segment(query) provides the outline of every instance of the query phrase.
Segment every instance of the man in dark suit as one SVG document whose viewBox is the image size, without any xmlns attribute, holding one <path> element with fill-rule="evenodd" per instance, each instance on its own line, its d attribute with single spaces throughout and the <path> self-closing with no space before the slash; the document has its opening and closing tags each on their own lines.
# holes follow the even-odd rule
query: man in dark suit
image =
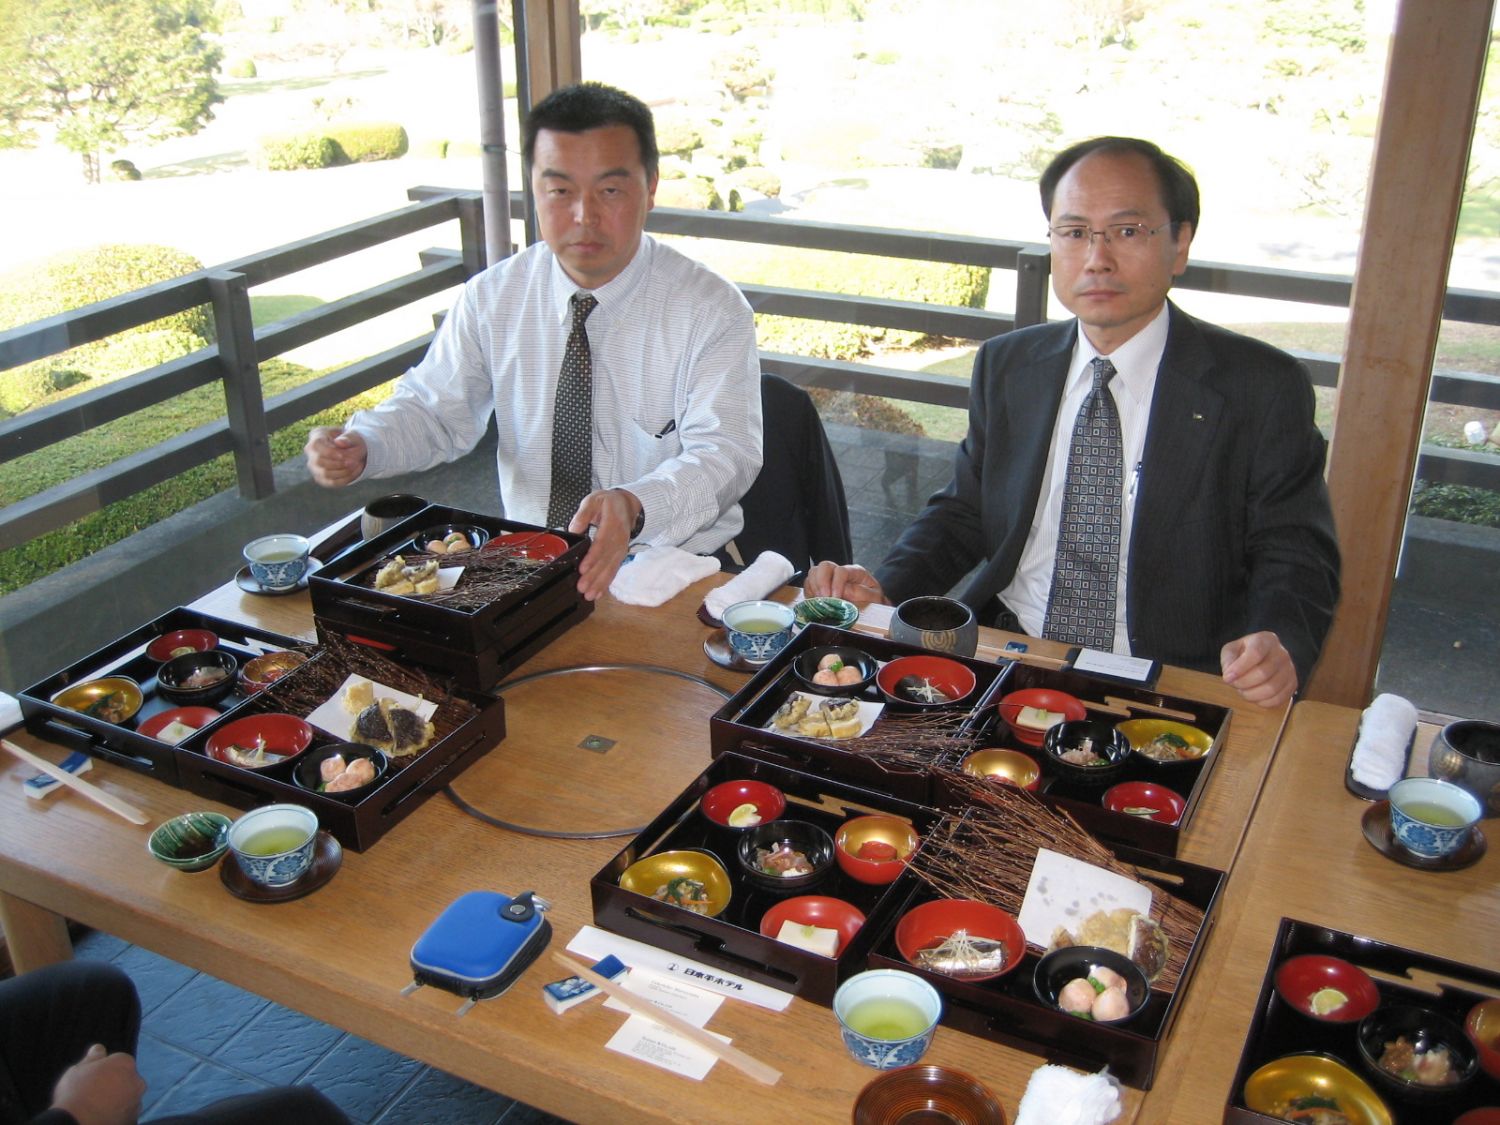
<svg viewBox="0 0 1500 1125">
<path fill-rule="evenodd" d="M 1147 141 L 1105 136 L 1075 145 L 1055 157 L 1039 184 L 1051 239 L 1053 289 L 1077 320 L 1027 328 L 989 340 L 975 358 L 968 433 L 957 451 L 954 480 L 931 499 L 876 572 L 821 563 L 807 576 L 806 593 L 894 603 L 918 594 L 945 592 L 978 565 L 961 596 L 986 621 L 1001 627 L 1218 672 L 1248 700 L 1267 706 L 1283 706 L 1306 681 L 1319 654 L 1337 600 L 1339 559 L 1323 472 L 1325 443 L 1313 424 L 1313 394 L 1304 368 L 1284 352 L 1189 317 L 1165 299 L 1173 278 L 1183 272 L 1198 219 L 1198 190 L 1190 171 Z M 1109 516 L 1107 532 L 1077 515 L 1102 507 Z M 1108 475 L 1088 478 L 1075 463 L 1104 460 Z"/>
</svg>

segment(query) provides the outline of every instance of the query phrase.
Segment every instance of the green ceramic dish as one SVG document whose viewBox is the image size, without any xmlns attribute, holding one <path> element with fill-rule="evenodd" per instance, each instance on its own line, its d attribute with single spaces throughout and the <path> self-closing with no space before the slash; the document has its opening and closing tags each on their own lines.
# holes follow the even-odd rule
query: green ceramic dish
<svg viewBox="0 0 1500 1125">
<path fill-rule="evenodd" d="M 228 846 L 227 831 L 232 820 L 222 813 L 205 811 L 182 814 L 163 823 L 154 830 L 148 840 L 148 849 L 156 859 L 181 871 L 198 871 L 210 867 L 222 857 Z"/>
<path fill-rule="evenodd" d="M 794 607 L 795 619 L 802 625 L 818 624 L 841 628 L 849 628 L 858 620 L 860 611 L 854 604 L 843 599 L 831 597 L 815 597 L 798 602 Z"/>
</svg>

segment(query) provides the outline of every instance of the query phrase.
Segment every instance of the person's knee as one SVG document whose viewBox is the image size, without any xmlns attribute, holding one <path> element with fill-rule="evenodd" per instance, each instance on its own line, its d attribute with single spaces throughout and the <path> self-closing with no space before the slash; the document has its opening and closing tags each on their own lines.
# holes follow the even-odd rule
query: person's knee
<svg viewBox="0 0 1500 1125">
<path fill-rule="evenodd" d="M 273 1121 L 280 1125 L 350 1125 L 349 1118 L 329 1099 L 312 1086 L 285 1086 L 234 1097 L 208 1105 L 195 1112 L 154 1122 L 153 1125 L 260 1125 Z"/>
</svg>

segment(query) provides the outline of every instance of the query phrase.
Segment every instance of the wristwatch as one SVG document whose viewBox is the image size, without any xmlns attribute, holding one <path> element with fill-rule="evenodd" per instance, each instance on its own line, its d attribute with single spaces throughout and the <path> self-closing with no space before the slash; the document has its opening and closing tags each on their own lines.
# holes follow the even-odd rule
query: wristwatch
<svg viewBox="0 0 1500 1125">
<path fill-rule="evenodd" d="M 643 505 L 631 530 L 630 536 L 631 540 L 637 539 L 641 534 L 644 528 L 646 517 Z"/>
</svg>

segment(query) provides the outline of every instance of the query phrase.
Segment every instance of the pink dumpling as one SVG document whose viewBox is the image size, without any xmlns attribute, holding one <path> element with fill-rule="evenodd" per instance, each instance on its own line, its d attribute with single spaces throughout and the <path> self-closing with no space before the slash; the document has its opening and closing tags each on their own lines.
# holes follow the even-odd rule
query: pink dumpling
<svg viewBox="0 0 1500 1125">
<path fill-rule="evenodd" d="M 1093 987 L 1086 978 L 1079 977 L 1067 982 L 1060 991 L 1058 997 L 1058 1006 L 1067 1013 L 1084 1014 L 1090 1013 L 1096 999 L 1096 994 Z"/>
</svg>

